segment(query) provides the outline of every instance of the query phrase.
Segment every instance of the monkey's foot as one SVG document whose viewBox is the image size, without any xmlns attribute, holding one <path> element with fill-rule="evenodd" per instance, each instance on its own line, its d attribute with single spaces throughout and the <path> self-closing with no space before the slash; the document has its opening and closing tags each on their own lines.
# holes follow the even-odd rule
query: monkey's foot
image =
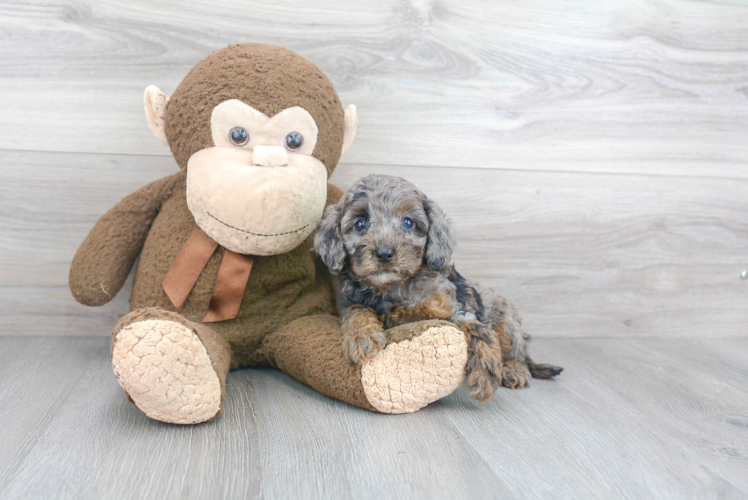
<svg viewBox="0 0 748 500">
<path fill-rule="evenodd" d="M 191 424 L 207 421 L 215 417 L 221 408 L 222 390 L 219 378 L 204 345 L 193 330 L 179 322 L 160 319 L 149 319 L 128 324 L 115 334 L 112 350 L 113 371 L 122 387 L 136 406 L 151 418 L 168 423 Z"/>
<path fill-rule="evenodd" d="M 397 414 L 414 412 L 448 395 L 461 386 L 465 378 L 465 369 L 468 355 L 465 335 L 457 328 L 449 323 L 438 321 L 429 321 L 405 325 L 386 331 L 390 343 L 370 360 L 365 361 L 361 367 L 362 382 L 366 397 L 372 406 L 379 412 Z"/>
<path fill-rule="evenodd" d="M 522 389 L 530 386 L 531 375 L 528 367 L 519 361 L 512 359 L 504 362 L 503 371 L 502 373 L 503 377 L 502 383 L 506 387 L 514 389 Z"/>
</svg>

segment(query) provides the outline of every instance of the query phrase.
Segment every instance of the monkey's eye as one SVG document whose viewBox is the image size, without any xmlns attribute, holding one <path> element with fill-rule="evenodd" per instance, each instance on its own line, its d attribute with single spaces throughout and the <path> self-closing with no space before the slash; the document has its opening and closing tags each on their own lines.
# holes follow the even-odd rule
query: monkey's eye
<svg viewBox="0 0 748 500">
<path fill-rule="evenodd" d="M 410 229 L 412 229 L 414 226 L 414 222 L 412 219 L 405 217 L 402 222 L 402 227 L 407 230 Z"/>
<path fill-rule="evenodd" d="M 354 226 L 356 230 L 356 231 L 361 232 L 365 229 L 366 229 L 366 224 L 365 220 L 361 219 L 359 219 L 355 222 Z"/>
<path fill-rule="evenodd" d="M 286 146 L 289 150 L 297 150 L 302 146 L 303 142 L 303 136 L 297 132 L 293 132 L 288 134 L 285 138 L 285 142 Z"/>
<path fill-rule="evenodd" d="M 230 130 L 229 136 L 232 143 L 238 146 L 243 146 L 249 142 L 249 133 L 244 129 L 240 127 L 235 127 Z"/>
</svg>

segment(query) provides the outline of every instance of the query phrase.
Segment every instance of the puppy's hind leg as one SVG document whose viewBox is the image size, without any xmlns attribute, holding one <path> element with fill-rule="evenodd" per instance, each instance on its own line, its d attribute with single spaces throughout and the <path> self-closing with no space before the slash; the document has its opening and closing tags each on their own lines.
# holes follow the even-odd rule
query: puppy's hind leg
<svg viewBox="0 0 748 500">
<path fill-rule="evenodd" d="M 503 357 L 502 383 L 506 387 L 514 389 L 529 387 L 531 376 L 526 360 L 527 356 L 527 344 L 528 338 L 521 332 L 521 318 L 513 305 L 500 296 L 494 296 L 489 311 L 490 323 L 501 340 Z"/>
<path fill-rule="evenodd" d="M 521 319 L 515 307 L 504 298 L 496 296 L 492 305 L 492 315 L 494 322 L 494 328 L 502 340 L 502 344 L 508 345 L 504 353 L 503 385 L 509 388 L 518 389 L 529 387 L 531 377 L 545 379 L 551 378 L 562 372 L 563 368 L 548 364 L 536 364 L 530 358 L 527 352 L 527 345 L 531 338 L 528 334 L 522 332 Z"/>
<path fill-rule="evenodd" d="M 530 386 L 531 373 L 524 358 L 518 358 L 516 353 L 511 353 L 515 344 L 511 339 L 510 335 L 506 331 L 503 324 L 494 325 L 494 329 L 502 340 L 502 344 L 508 345 L 504 350 L 502 377 L 502 382 L 504 386 L 512 389 L 521 389 Z M 523 338 L 523 342 L 527 341 Z"/>
</svg>

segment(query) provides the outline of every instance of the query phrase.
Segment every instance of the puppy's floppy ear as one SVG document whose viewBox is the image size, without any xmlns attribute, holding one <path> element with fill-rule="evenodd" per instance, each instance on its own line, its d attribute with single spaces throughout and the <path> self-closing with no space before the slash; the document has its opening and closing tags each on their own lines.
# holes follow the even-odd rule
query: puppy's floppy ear
<svg viewBox="0 0 748 500">
<path fill-rule="evenodd" d="M 445 214 L 437 204 L 430 200 L 424 198 L 423 203 L 429 222 L 429 229 L 427 235 L 427 242 L 425 252 L 425 261 L 428 266 L 436 270 L 441 270 L 450 262 L 451 256 L 456 243 L 453 234 L 452 230 L 447 221 Z"/>
<path fill-rule="evenodd" d="M 317 254 L 333 273 L 341 271 L 345 265 L 346 253 L 342 238 L 340 227 L 340 221 L 342 209 L 338 204 L 334 204 L 327 207 L 325 211 L 321 222 L 314 239 L 314 247 Z"/>
</svg>

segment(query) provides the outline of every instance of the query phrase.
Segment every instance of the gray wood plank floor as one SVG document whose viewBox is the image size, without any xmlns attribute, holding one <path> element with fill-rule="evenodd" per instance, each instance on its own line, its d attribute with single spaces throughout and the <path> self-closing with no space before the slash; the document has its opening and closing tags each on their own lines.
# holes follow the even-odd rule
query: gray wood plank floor
<svg viewBox="0 0 748 500">
<path fill-rule="evenodd" d="M 546 498 L 745 498 L 748 494 L 748 339 L 540 339 L 533 344 L 535 357 L 568 367 L 557 381 L 536 381 L 524 391 L 502 390 L 485 406 L 473 402 L 464 389 L 413 415 L 394 416 L 375 414 L 328 399 L 273 369 L 240 370 L 230 373 L 226 413 L 214 422 L 196 426 L 175 426 L 151 421 L 127 402 L 110 369 L 107 338 L 24 337 L 0 336 L 0 498 L 12 498 Z"/>
</svg>

